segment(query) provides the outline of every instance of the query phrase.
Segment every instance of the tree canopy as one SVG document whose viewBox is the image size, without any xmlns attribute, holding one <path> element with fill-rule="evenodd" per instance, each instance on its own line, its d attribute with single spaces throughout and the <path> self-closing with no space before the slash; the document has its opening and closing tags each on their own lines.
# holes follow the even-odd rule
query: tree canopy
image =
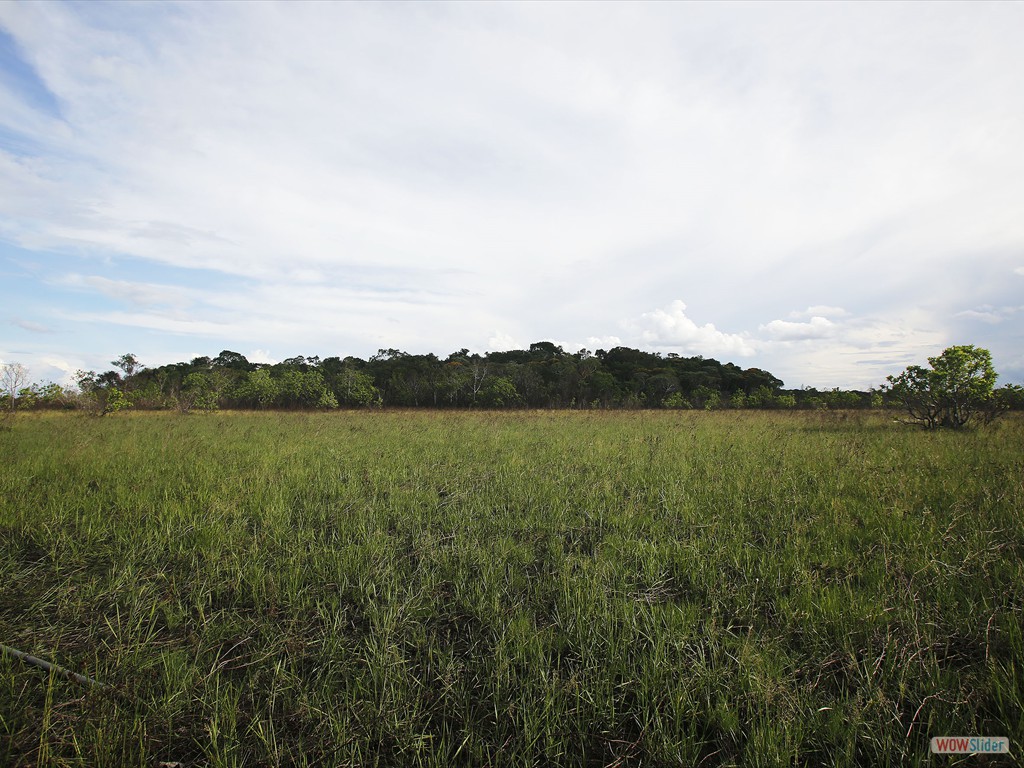
<svg viewBox="0 0 1024 768">
<path fill-rule="evenodd" d="M 958 429 L 964 427 L 978 414 L 992 414 L 994 402 L 994 387 L 997 377 L 989 351 L 972 345 L 948 347 L 941 355 L 927 359 L 931 368 L 914 365 L 910 366 L 900 375 L 887 377 L 888 388 L 901 401 L 911 417 L 927 428 L 948 427 Z"/>
<path fill-rule="evenodd" d="M 524 349 L 478 354 L 463 348 L 443 357 L 433 354 L 413 354 L 394 348 L 381 349 L 366 360 L 354 357 L 295 355 L 275 364 L 252 363 L 241 353 L 225 350 L 217 355 L 146 369 L 131 352 L 113 361 L 114 370 L 80 373 L 79 387 L 101 413 L 124 405 L 125 398 L 138 407 L 176 407 L 184 411 L 222 408 L 322 408 L 379 406 L 457 408 L 605 408 L 628 407 L 711 408 L 726 403 L 791 408 L 795 401 L 780 394 L 783 382 L 767 372 L 701 357 L 665 356 L 621 346 L 607 350 L 568 352 L 554 342 L 538 341 Z"/>
<path fill-rule="evenodd" d="M 277 363 L 255 363 L 233 350 L 149 369 L 132 352 L 118 357 L 107 372 L 79 371 L 77 393 L 54 384 L 10 387 L 0 398 L 3 408 L 84 408 L 101 415 L 125 408 L 176 409 L 184 412 L 225 408 L 262 409 L 319 409 L 380 407 L 480 408 L 653 408 L 713 410 L 723 408 L 792 409 L 841 409 L 904 406 L 927 426 L 964 426 L 979 412 L 985 420 L 1006 407 L 1024 407 L 1024 395 L 1017 386 L 993 390 L 995 376 L 988 351 L 973 347 L 953 347 L 930 361 L 931 369 L 913 366 L 881 388 L 868 391 L 851 390 L 783 389 L 784 382 L 768 371 L 698 356 L 666 355 L 627 347 L 569 352 L 550 341 L 539 341 L 524 349 L 478 354 L 463 348 L 446 355 L 414 354 L 393 348 L 381 349 L 369 358 L 295 355 Z"/>
</svg>

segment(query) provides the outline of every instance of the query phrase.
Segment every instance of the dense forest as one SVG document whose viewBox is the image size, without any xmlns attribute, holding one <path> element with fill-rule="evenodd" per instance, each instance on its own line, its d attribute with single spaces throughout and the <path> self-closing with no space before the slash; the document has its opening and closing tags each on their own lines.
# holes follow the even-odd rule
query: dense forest
<svg viewBox="0 0 1024 768">
<path fill-rule="evenodd" d="M 108 412 L 122 408 L 205 410 L 220 408 L 266 409 L 359 407 L 506 408 L 721 408 L 864 407 L 880 403 L 877 393 L 781 389 L 784 383 L 767 371 L 701 357 L 666 356 L 624 347 L 569 353 L 551 342 L 536 342 L 527 349 L 474 355 L 464 348 L 441 359 L 434 354 L 416 355 L 384 348 L 367 360 L 354 357 L 293 357 L 276 364 L 253 363 L 239 353 L 226 350 L 215 356 L 151 368 L 144 367 L 133 353 L 121 356 L 106 373 L 79 372 L 79 393 L 70 393 L 55 385 L 25 388 L 19 394 L 21 407 L 87 406 Z"/>
<path fill-rule="evenodd" d="M 783 389 L 784 383 L 768 371 L 697 356 L 662 355 L 625 347 L 571 353 L 546 340 L 521 350 L 476 354 L 463 349 L 441 358 L 433 354 L 417 355 L 386 348 L 366 360 L 355 357 L 293 357 L 276 364 L 254 363 L 239 353 L 226 350 L 215 356 L 151 368 L 144 367 L 133 353 L 111 362 L 114 368 L 102 373 L 78 372 L 78 392 L 53 384 L 21 388 L 16 397 L 18 408 L 82 407 L 103 414 L 126 408 L 195 410 L 236 409 L 319 409 L 377 407 L 486 408 L 643 408 L 714 409 L 726 408 L 827 409 L 880 407 L 892 404 L 885 390 L 858 391 L 801 389 Z"/>
</svg>

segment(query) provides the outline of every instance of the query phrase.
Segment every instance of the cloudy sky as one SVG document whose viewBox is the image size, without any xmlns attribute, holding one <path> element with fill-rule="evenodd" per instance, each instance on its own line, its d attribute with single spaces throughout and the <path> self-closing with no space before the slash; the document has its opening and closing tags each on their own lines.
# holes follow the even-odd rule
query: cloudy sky
<svg viewBox="0 0 1024 768">
<path fill-rule="evenodd" d="M 1024 382 L 1024 3 L 184 3 L 0 3 L 0 7 L 0 361 L 24 362 L 35 380 L 62 380 L 77 368 L 103 370 L 124 351 L 152 366 L 232 349 L 260 361 L 300 355 L 369 355 L 384 347 L 445 355 L 464 346 L 482 353 L 552 339 L 570 351 L 625 346 L 712 357 L 771 370 L 790 386 L 867 387 L 956 343 L 990 348 L 1003 382 Z"/>
</svg>

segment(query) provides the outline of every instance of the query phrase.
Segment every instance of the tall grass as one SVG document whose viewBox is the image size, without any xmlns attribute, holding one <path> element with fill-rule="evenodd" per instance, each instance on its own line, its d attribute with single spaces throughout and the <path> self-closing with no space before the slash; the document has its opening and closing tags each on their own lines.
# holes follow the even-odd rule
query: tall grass
<svg viewBox="0 0 1024 768">
<path fill-rule="evenodd" d="M 1010 419 L 987 431 L 925 433 L 876 415 L 656 412 L 510 413 L 345 412 L 328 414 L 124 414 L 102 419 L 63 415 L 22 416 L 0 441 L 0 641 L 109 684 L 109 689 L 87 689 L 5 657 L 0 662 L 0 765 L 136 766 L 453 766 L 932 765 L 928 737 L 965 734 L 1008 736 L 1017 752 L 1024 747 L 1021 608 L 1024 604 L 1024 422 Z"/>
</svg>

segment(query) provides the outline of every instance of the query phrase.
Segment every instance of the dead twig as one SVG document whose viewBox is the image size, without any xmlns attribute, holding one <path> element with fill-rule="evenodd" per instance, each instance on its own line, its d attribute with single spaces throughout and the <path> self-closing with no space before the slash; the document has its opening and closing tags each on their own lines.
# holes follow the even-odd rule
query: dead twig
<svg viewBox="0 0 1024 768">
<path fill-rule="evenodd" d="M 18 650 L 6 645 L 0 644 L 0 651 L 15 657 L 26 663 L 54 673 L 79 684 L 89 687 L 95 687 L 103 689 L 109 686 L 96 680 L 72 671 L 47 661 Z"/>
</svg>

